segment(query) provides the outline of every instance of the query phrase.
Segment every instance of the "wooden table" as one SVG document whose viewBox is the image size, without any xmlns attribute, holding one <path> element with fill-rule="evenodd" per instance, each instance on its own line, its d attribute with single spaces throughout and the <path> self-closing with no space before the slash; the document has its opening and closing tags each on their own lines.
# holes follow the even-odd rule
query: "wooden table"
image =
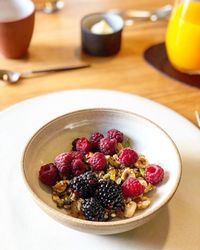
<svg viewBox="0 0 200 250">
<path fill-rule="evenodd" d="M 118 90 L 143 96 L 151 99 L 167 106 L 178 112 L 196 124 L 194 116 L 194 110 L 200 110 L 200 89 L 194 88 L 164 76 L 147 64 L 143 58 L 143 53 L 145 49 L 154 44 L 164 41 L 167 22 L 163 21 L 152 23 L 147 22 L 130 27 L 126 27 L 123 32 L 123 39 L 121 51 L 114 57 L 105 58 L 91 57 L 81 53 L 80 46 L 80 19 L 86 14 L 93 12 L 119 8 L 124 9 L 134 8 L 137 9 L 153 9 L 172 2 L 165 0 L 156 0 L 152 1 L 144 0 L 136 1 L 128 0 L 124 1 L 118 0 L 65 0 L 65 7 L 62 11 L 52 14 L 36 13 L 36 17 L 35 30 L 27 58 L 19 60 L 10 60 L 0 57 L 0 68 L 16 70 L 36 69 L 75 64 L 82 62 L 91 63 L 92 67 L 87 69 L 58 73 L 35 78 L 25 79 L 14 85 L 10 85 L 0 82 L 0 110 L 20 101 L 29 98 L 51 92 L 62 90 L 85 88 L 98 88 Z"/>
</svg>

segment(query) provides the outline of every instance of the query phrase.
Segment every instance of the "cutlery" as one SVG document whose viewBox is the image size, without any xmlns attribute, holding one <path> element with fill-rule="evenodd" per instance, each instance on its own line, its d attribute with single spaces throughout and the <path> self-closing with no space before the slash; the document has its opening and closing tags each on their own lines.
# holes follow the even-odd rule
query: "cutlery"
<svg viewBox="0 0 200 250">
<path fill-rule="evenodd" d="M 195 115 L 197 122 L 198 127 L 200 127 L 200 115 L 198 111 L 195 111 Z"/>
<path fill-rule="evenodd" d="M 149 21 L 149 20 L 154 22 L 160 19 L 164 19 L 169 16 L 172 10 L 172 5 L 166 5 L 162 7 L 154 10 L 130 10 L 124 11 L 116 10 L 112 10 L 110 11 L 121 16 L 122 18 L 127 19 L 127 18 L 131 19 L 144 20 Z"/>
<path fill-rule="evenodd" d="M 48 1 L 44 4 L 40 6 L 36 7 L 37 12 L 38 11 L 41 11 L 45 13 L 50 14 L 59 10 L 63 8 L 64 6 L 64 2 L 60 0 L 56 0 L 54 1 Z"/>
<path fill-rule="evenodd" d="M 45 69 L 39 70 L 30 70 L 22 72 L 6 70 L 0 70 L 0 80 L 2 80 L 12 84 L 17 82 L 18 81 L 22 78 L 26 78 L 28 76 L 32 76 L 30 75 L 37 74 L 48 73 L 57 72 L 73 70 L 85 68 L 90 67 L 90 65 L 88 64 L 82 64 L 84 65 L 71 66 L 56 68 Z"/>
</svg>

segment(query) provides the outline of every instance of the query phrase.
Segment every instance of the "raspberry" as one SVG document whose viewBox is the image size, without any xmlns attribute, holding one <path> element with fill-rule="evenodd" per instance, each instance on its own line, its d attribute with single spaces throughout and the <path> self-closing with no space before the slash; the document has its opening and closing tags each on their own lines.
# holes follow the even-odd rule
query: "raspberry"
<svg viewBox="0 0 200 250">
<path fill-rule="evenodd" d="M 84 159 L 84 157 L 82 153 L 78 151 L 71 151 L 71 152 L 73 159 L 79 159 L 83 161 Z"/>
<path fill-rule="evenodd" d="M 100 141 L 99 146 L 101 152 L 106 155 L 112 155 L 116 153 L 116 149 L 117 141 L 116 139 L 104 138 L 103 137 Z"/>
<path fill-rule="evenodd" d="M 73 175 L 78 176 L 84 173 L 86 169 L 84 162 L 80 159 L 74 159 L 71 164 L 71 168 Z"/>
<path fill-rule="evenodd" d="M 88 139 L 84 137 L 80 138 L 76 141 L 76 150 L 81 152 L 82 153 L 86 154 L 87 153 L 91 150 L 91 145 Z"/>
<path fill-rule="evenodd" d="M 86 219 L 92 221 L 102 221 L 106 220 L 104 218 L 105 211 L 104 209 L 99 202 L 99 201 L 94 198 L 89 198 L 84 200 L 81 205 L 81 210 Z"/>
<path fill-rule="evenodd" d="M 147 168 L 146 168 L 144 173 L 144 177 L 146 181 L 153 185 L 156 185 L 162 181 L 164 176 L 164 171 L 162 167 L 158 165 L 154 164 L 149 165 Z"/>
<path fill-rule="evenodd" d="M 114 181 L 110 180 L 101 180 L 100 182 L 99 180 L 99 185 L 96 191 L 96 197 L 100 202 L 100 203 L 104 208 L 109 209 L 119 209 L 122 207 L 123 203 L 123 198 L 121 189 L 119 185 L 117 185 Z"/>
<path fill-rule="evenodd" d="M 90 165 L 93 171 L 99 171 L 103 170 L 106 166 L 107 165 L 107 161 L 103 153 L 97 152 L 89 159 L 88 163 L 90 164 Z"/>
<path fill-rule="evenodd" d="M 71 152 L 65 152 L 60 154 L 55 158 L 54 162 L 60 173 L 64 176 L 69 176 L 71 173 L 72 168 L 71 164 L 74 159 L 80 159 L 81 161 L 83 160 L 83 156 L 81 152 L 73 151 L 69 151 Z"/>
<path fill-rule="evenodd" d="M 85 198 L 89 198 L 93 196 L 95 192 L 98 182 L 96 176 L 93 172 L 90 171 L 83 174 L 73 178 L 70 182 L 70 187 L 73 193 L 78 197 Z"/>
<path fill-rule="evenodd" d="M 57 156 L 56 157 L 54 161 L 55 165 L 59 171 L 63 176 L 66 176 L 70 174 L 71 170 L 71 163 L 74 158 L 73 159 L 73 155 L 72 152 L 66 152 L 62 153 Z"/>
<path fill-rule="evenodd" d="M 90 141 L 92 147 L 92 151 L 94 152 L 99 150 L 99 143 L 102 138 L 104 138 L 103 134 L 99 133 L 100 132 L 96 132 L 92 134 L 89 141 Z"/>
<path fill-rule="evenodd" d="M 111 129 L 109 130 L 108 130 L 107 134 L 108 138 L 112 139 L 116 139 L 118 143 L 119 143 L 123 141 L 123 136 L 124 138 L 123 133 L 116 129 Z"/>
<path fill-rule="evenodd" d="M 130 148 L 125 148 L 121 150 L 119 155 L 119 159 L 120 163 L 126 166 L 130 166 L 134 164 L 138 159 L 138 155 L 137 152 Z"/>
<path fill-rule="evenodd" d="M 41 166 L 40 170 L 39 171 L 39 177 L 42 182 L 43 183 L 49 186 L 54 186 L 59 179 L 58 169 L 56 167 L 53 163 L 51 163 Z"/>
<path fill-rule="evenodd" d="M 81 138 L 77 138 L 73 140 L 72 143 L 72 151 L 76 151 L 76 142 Z"/>
<path fill-rule="evenodd" d="M 128 197 L 132 198 L 137 197 L 144 193 L 144 189 L 145 189 L 143 185 L 135 178 L 131 177 L 130 177 L 128 178 L 124 181 L 124 182 L 121 187 L 122 188 L 122 192 L 125 198 L 129 198 Z"/>
</svg>

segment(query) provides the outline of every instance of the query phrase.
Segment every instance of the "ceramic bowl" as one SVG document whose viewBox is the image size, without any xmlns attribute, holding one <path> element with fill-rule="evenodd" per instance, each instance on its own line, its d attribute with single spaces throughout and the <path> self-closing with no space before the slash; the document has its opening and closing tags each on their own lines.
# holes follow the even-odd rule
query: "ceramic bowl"
<svg viewBox="0 0 200 250">
<path fill-rule="evenodd" d="M 176 146 L 170 137 L 159 126 L 147 119 L 139 115 L 126 111 L 111 109 L 87 109 L 66 114 L 51 121 L 38 130 L 29 141 L 25 148 L 22 159 L 22 173 L 27 187 L 35 201 L 47 214 L 63 224 L 74 229 L 85 232 L 97 234 L 113 234 L 127 231 L 135 228 L 147 222 L 154 217 L 159 210 L 172 198 L 178 186 L 181 176 L 181 160 Z M 115 128 L 121 131 L 131 139 L 131 143 L 138 153 L 144 154 L 150 163 L 155 163 L 163 166 L 165 173 L 164 179 L 157 189 L 150 194 L 152 201 L 151 205 L 147 208 L 143 210 L 138 210 L 132 218 L 119 220 L 108 222 L 96 222 L 88 221 L 72 217 L 65 212 L 67 211 L 56 207 L 56 204 L 52 201 L 51 192 L 49 188 L 41 183 L 38 178 L 38 172 L 41 165 L 52 162 L 59 153 L 64 152 L 71 149 L 71 143 L 75 138 L 83 136 L 89 137 L 93 132 L 98 131 L 104 134 L 111 128 Z"/>
<path fill-rule="evenodd" d="M 109 13 L 103 12 L 101 13 L 93 13 L 83 17 L 81 21 L 81 38 L 82 50 L 87 53 L 93 56 L 112 56 L 119 52 L 119 51 L 121 47 L 121 41 L 122 33 L 124 25 L 124 20 L 118 15 L 113 13 Z M 107 34 L 98 34 L 91 31 L 91 29 L 93 25 L 98 23 L 103 20 L 114 30 L 111 33 Z"/>
</svg>

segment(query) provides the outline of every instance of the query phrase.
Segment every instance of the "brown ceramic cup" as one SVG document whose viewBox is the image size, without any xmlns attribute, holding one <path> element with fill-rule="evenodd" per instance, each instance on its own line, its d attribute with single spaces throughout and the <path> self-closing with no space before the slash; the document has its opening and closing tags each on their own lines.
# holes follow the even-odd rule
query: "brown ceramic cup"
<svg viewBox="0 0 200 250">
<path fill-rule="evenodd" d="M 11 58 L 15 59 L 20 58 L 26 55 L 32 36 L 34 27 L 35 11 L 34 3 L 30 0 L 1 0 L 0 3 L 0 52 L 3 56 L 7 58 Z"/>
</svg>

